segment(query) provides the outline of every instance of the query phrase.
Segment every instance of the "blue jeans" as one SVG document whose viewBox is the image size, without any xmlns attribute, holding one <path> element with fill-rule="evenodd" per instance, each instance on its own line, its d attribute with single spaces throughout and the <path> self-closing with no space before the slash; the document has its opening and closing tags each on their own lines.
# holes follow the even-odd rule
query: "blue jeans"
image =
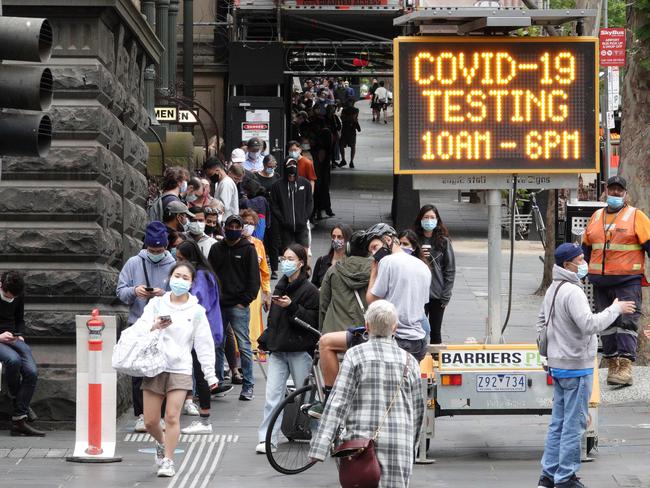
<svg viewBox="0 0 650 488">
<path fill-rule="evenodd" d="M 243 387 L 254 386 L 253 371 L 253 359 L 250 339 L 249 336 L 249 322 L 250 312 L 248 306 L 244 308 L 234 306 L 232 307 L 223 307 L 221 310 L 224 328 L 224 331 L 229 323 L 233 329 L 240 354 L 242 372 L 243 374 Z M 223 381 L 223 371 L 224 361 L 225 339 L 216 348 L 216 361 L 215 366 L 217 376 L 220 382 Z"/>
<path fill-rule="evenodd" d="M 548 430 L 542 461 L 542 474 L 552 480 L 557 485 L 567 481 L 580 469 L 581 449 L 581 440 L 587 425 L 589 399 L 592 391 L 593 375 L 571 378 L 553 378 L 554 388 L 552 415 Z"/>
<path fill-rule="evenodd" d="M 35 390 L 38 376 L 36 363 L 33 358 L 31 349 L 23 340 L 18 340 L 12 344 L 0 343 L 0 361 L 3 365 L 4 370 L 10 394 L 14 397 L 14 406 L 13 419 L 17 420 L 27 416 L 30 403 Z"/>
<path fill-rule="evenodd" d="M 271 415 L 284 398 L 286 390 L 286 383 L 290 374 L 293 379 L 296 388 L 301 387 L 309 374 L 312 364 L 312 357 L 306 352 L 273 352 L 269 356 L 263 420 L 258 430 L 258 441 L 264 443 Z M 272 444 L 277 445 L 278 441 L 279 429 L 282 423 L 282 416 L 274 425 L 274 429 L 272 437 Z"/>
</svg>

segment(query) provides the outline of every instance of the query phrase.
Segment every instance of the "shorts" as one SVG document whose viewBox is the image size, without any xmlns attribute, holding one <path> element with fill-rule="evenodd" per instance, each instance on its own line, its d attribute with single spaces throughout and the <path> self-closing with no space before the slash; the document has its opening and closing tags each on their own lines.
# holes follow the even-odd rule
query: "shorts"
<svg viewBox="0 0 650 488">
<path fill-rule="evenodd" d="M 423 339 L 411 340 L 406 339 L 396 338 L 396 340 L 400 348 L 411 354 L 418 362 L 422 361 L 426 355 L 427 351 L 428 341 L 426 335 Z"/>
<path fill-rule="evenodd" d="M 347 329 L 346 336 L 347 350 L 353 347 L 364 343 L 368 341 L 368 335 L 365 327 L 351 327 Z"/>
<path fill-rule="evenodd" d="M 193 390 L 193 382 L 192 375 L 176 373 L 163 372 L 154 377 L 148 378 L 143 378 L 141 388 L 141 390 L 145 390 L 150 391 L 159 395 L 165 395 L 169 392 L 175 390 Z"/>
</svg>

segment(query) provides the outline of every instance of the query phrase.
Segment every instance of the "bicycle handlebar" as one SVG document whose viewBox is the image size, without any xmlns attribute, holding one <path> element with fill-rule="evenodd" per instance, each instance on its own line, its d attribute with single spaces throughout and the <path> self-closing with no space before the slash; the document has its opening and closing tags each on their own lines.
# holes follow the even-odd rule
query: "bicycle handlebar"
<svg viewBox="0 0 650 488">
<path fill-rule="evenodd" d="M 322 335 L 318 330 L 314 329 L 311 325 L 297 317 L 294 317 L 293 319 L 295 323 L 301 327 L 319 338 L 323 336 Z"/>
</svg>

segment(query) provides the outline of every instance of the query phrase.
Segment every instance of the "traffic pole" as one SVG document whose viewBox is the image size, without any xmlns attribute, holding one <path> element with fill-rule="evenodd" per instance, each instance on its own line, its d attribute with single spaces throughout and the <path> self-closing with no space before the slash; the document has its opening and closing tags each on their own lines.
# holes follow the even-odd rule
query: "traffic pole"
<svg viewBox="0 0 650 488">
<path fill-rule="evenodd" d="M 123 459 L 114 456 L 115 448 L 115 401 L 116 391 L 115 372 L 105 365 L 110 362 L 105 357 L 104 340 L 103 333 L 106 327 L 105 321 L 99 314 L 99 309 L 93 309 L 90 317 L 77 316 L 77 421 L 75 449 L 73 455 L 66 458 L 67 461 L 85 463 L 103 463 L 118 462 Z M 109 322 L 107 351 L 113 350 L 115 329 L 115 317 L 104 317 Z"/>
</svg>

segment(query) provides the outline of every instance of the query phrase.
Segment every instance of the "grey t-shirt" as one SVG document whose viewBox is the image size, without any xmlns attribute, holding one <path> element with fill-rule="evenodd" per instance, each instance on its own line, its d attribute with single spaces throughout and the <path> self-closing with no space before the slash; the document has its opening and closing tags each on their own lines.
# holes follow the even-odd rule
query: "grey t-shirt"
<svg viewBox="0 0 650 488">
<path fill-rule="evenodd" d="M 371 290 L 372 294 L 390 302 L 396 307 L 398 314 L 398 325 L 396 336 L 401 339 L 415 340 L 425 338 L 425 332 L 422 328 L 421 323 L 425 313 L 424 308 L 429 299 L 429 291 L 431 280 L 431 273 L 427 265 L 419 259 L 404 252 L 397 252 L 383 258 L 379 263 L 377 278 Z"/>
</svg>

